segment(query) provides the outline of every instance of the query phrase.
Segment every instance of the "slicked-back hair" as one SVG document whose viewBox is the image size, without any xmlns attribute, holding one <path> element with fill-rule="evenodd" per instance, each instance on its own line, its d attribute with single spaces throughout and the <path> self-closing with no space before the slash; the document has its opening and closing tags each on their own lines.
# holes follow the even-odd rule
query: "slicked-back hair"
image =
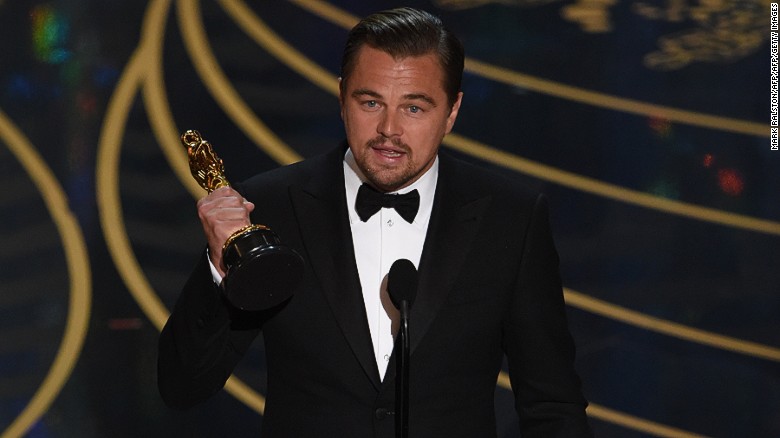
<svg viewBox="0 0 780 438">
<path fill-rule="evenodd" d="M 349 75 L 354 70 L 360 48 L 366 45 L 387 53 L 397 60 L 405 58 L 422 56 L 432 53 L 437 57 L 444 73 L 444 89 L 451 107 L 454 103 L 460 90 L 464 63 L 464 51 L 461 43 L 456 36 L 446 29 L 439 18 L 425 11 L 405 7 L 375 13 L 361 20 L 350 32 L 345 47 L 341 67 L 341 78 L 344 86 L 349 79 Z"/>
</svg>

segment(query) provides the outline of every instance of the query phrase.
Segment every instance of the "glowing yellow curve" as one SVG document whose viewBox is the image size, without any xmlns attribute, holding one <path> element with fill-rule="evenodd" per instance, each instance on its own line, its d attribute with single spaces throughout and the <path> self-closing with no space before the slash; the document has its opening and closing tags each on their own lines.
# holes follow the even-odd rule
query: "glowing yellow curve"
<svg viewBox="0 0 780 438">
<path fill-rule="evenodd" d="M 454 133 L 445 138 L 444 143 L 451 148 L 488 162 L 566 187 L 614 200 L 683 217 L 751 231 L 775 235 L 780 235 L 780 223 L 773 221 L 669 199 L 626 188 L 545 165 L 503 151 Z"/>
<path fill-rule="evenodd" d="M 704 435 L 697 434 L 677 428 L 648 420 L 591 403 L 587 409 L 588 415 L 626 428 L 643 432 L 653 436 L 673 438 L 703 438 Z M 511 391 L 511 385 L 509 377 L 505 372 L 501 372 L 498 377 L 498 386 Z"/>
<path fill-rule="evenodd" d="M 24 409 L 3 433 L 2 438 L 22 437 L 28 430 L 46 411 L 59 393 L 71 374 L 80 354 L 87 331 L 91 308 L 91 274 L 86 246 L 81 228 L 76 218 L 69 209 L 67 197 L 55 177 L 42 158 L 21 131 L 17 129 L 8 117 L 0 109 L 0 136 L 25 169 L 41 194 L 60 235 L 65 253 L 70 280 L 70 293 L 67 319 L 62 340 L 50 369 L 40 386 Z"/>
<path fill-rule="evenodd" d="M 611 319 L 623 322 L 633 326 L 685 340 L 725 350 L 773 361 L 780 362 L 780 349 L 753 342 L 747 341 L 702 330 L 654 317 L 594 298 L 573 290 L 564 288 L 565 300 L 568 305 Z"/>
<path fill-rule="evenodd" d="M 220 68 L 204 34 L 199 2 L 195 0 L 179 0 L 177 4 L 178 20 L 180 25 L 185 46 L 192 60 L 192 64 L 215 100 L 243 131 L 251 139 L 276 161 L 282 164 L 289 164 L 302 160 L 301 156 L 281 141 L 254 113 L 242 100 Z"/>
<path fill-rule="evenodd" d="M 593 106 L 654 118 L 662 118 L 675 122 L 717 130 L 765 137 L 769 137 L 769 128 L 765 125 L 755 122 L 713 115 L 648 103 L 584 89 L 520 73 L 468 57 L 465 62 L 465 70 L 494 81 Z M 357 17 L 324 1 L 318 0 L 287 0 L 349 31 L 358 21 Z"/>
<path fill-rule="evenodd" d="M 141 42 L 131 58 L 119 81 L 108 107 L 99 142 L 97 165 L 97 200 L 104 236 L 114 263 L 133 297 L 150 320 L 160 330 L 170 314 L 152 289 L 134 255 L 125 231 L 118 188 L 119 156 L 124 128 L 131 105 L 141 83 L 150 75 L 156 74 L 147 70 L 153 63 L 151 56 L 162 53 L 153 46 L 162 40 L 164 24 L 171 0 L 159 0 L 150 2 L 145 16 Z M 255 392 L 235 376 L 231 376 L 224 387 L 227 391 L 256 411 L 262 414 L 265 402 L 264 398 Z M 159 91 L 163 89 L 151 86 L 152 91 Z M 178 140 L 178 132 L 171 135 Z M 167 126 L 173 126 L 169 119 Z"/>
<path fill-rule="evenodd" d="M 141 83 L 146 74 L 149 45 L 153 43 L 155 25 L 162 26 L 171 0 L 154 0 L 149 3 L 144 20 L 142 39 L 121 76 L 109 102 L 99 139 L 96 166 L 96 191 L 99 214 L 105 240 L 114 263 L 133 297 L 140 305 L 142 310 L 156 327 L 160 329 L 168 317 L 168 313 L 161 301 L 151 292 L 152 288 L 146 279 L 133 252 L 126 234 L 121 202 L 119 202 L 119 167 L 121 146 L 128 115 Z"/>
<path fill-rule="evenodd" d="M 147 73 L 143 85 L 143 99 L 153 133 L 175 175 L 195 199 L 199 199 L 206 193 L 191 175 L 186 152 L 179 139 L 181 131 L 177 128 L 168 104 L 163 76 L 163 42 L 162 33 L 155 38 L 151 39 L 148 45 Z M 156 30 L 164 23 L 149 27 Z"/>
</svg>

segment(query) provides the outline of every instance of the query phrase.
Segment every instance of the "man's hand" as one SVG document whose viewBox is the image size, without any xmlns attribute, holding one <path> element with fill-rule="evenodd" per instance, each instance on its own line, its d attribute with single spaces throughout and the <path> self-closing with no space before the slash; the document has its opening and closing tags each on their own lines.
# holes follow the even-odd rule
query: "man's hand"
<svg viewBox="0 0 780 438">
<path fill-rule="evenodd" d="M 221 187 L 198 201 L 197 205 L 198 215 L 201 221 L 203 229 L 208 241 L 210 260 L 224 278 L 227 269 L 222 260 L 222 248 L 228 237 L 241 228 L 251 224 L 249 215 L 255 208 L 254 204 L 248 201 L 231 187 Z"/>
</svg>

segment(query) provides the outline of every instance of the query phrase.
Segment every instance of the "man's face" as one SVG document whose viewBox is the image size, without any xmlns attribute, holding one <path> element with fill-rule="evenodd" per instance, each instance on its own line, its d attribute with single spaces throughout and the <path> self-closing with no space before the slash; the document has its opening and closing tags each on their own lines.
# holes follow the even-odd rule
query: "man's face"
<svg viewBox="0 0 780 438">
<path fill-rule="evenodd" d="M 434 54 L 395 60 L 391 55 L 369 46 L 363 46 L 360 50 L 353 70 L 347 80 L 340 83 L 341 90 L 339 99 L 348 143 L 358 165 L 371 184 L 383 191 L 395 191 L 411 184 L 430 168 L 434 161 L 442 138 L 451 131 L 459 110 L 462 94 L 458 94 L 455 104 L 450 108 L 443 86 L 444 73 Z"/>
</svg>

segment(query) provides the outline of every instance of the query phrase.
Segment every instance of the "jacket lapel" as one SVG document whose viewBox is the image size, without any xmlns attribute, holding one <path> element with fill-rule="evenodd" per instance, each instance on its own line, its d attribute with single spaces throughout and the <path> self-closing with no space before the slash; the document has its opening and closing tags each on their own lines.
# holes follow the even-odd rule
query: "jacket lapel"
<svg viewBox="0 0 780 438">
<path fill-rule="evenodd" d="M 433 208 L 418 271 L 419 275 L 418 291 L 410 315 L 410 350 L 412 354 L 426 333 L 454 285 L 457 275 L 460 271 L 479 227 L 482 215 L 490 200 L 490 194 L 478 193 L 471 187 L 467 178 L 463 177 L 462 168 L 463 164 L 440 152 L 440 168 Z M 384 383 L 387 383 L 396 376 L 395 367 L 391 365 L 388 368 Z"/>
<path fill-rule="evenodd" d="M 355 259 L 347 210 L 342 164 L 345 149 L 340 148 L 328 154 L 317 165 L 310 180 L 302 186 L 290 187 L 290 195 L 311 267 L 320 283 L 329 306 L 341 328 L 343 334 L 372 384 L 379 390 L 381 383 L 374 355 Z"/>
</svg>

